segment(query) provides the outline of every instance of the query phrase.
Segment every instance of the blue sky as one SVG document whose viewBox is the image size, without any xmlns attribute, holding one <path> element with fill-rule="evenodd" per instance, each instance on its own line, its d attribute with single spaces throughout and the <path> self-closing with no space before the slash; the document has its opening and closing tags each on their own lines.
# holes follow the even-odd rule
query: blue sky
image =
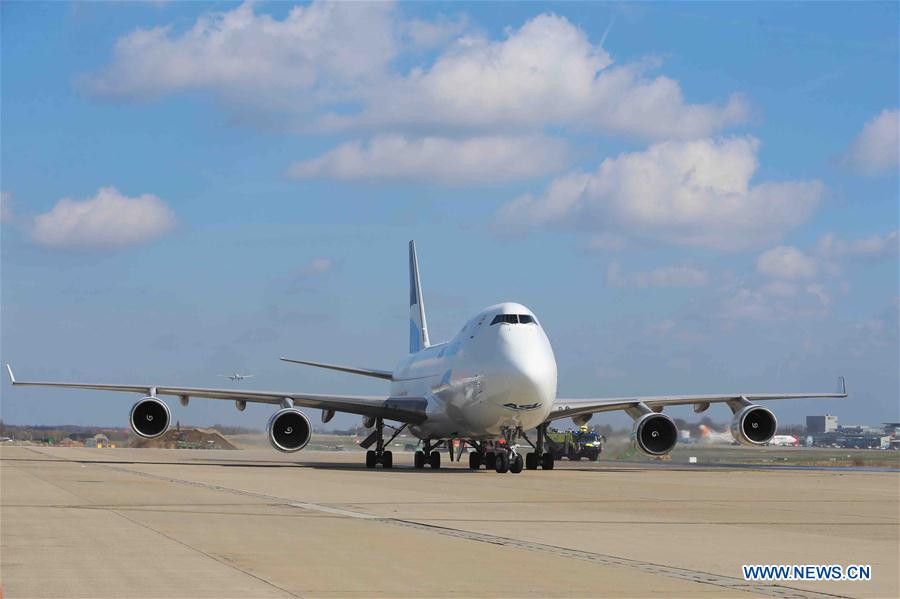
<svg viewBox="0 0 900 599">
<path fill-rule="evenodd" d="M 217 386 L 231 384 L 215 375 L 237 370 L 256 374 L 252 386 L 275 389 L 378 394 L 386 389 L 374 381 L 281 364 L 280 354 L 389 369 L 406 351 L 406 240 L 417 238 L 433 339 L 449 338 L 470 314 L 497 301 L 519 300 L 536 311 L 554 343 L 560 374 L 560 396 L 592 397 L 638 393 L 831 390 L 836 375 L 846 375 L 853 396 L 845 402 L 785 402 L 776 406 L 781 422 L 801 422 L 805 414 L 830 412 L 847 422 L 898 420 L 898 7 L 896 3 L 512 4 L 508 3 L 322 4 L 188 3 L 2 3 L 2 355 L 23 377 Z M 122 424 L 130 397 L 11 388 L 3 381 L 2 418 L 11 423 Z M 173 408 L 181 422 L 262 425 L 268 410 L 201 401 Z"/>
</svg>

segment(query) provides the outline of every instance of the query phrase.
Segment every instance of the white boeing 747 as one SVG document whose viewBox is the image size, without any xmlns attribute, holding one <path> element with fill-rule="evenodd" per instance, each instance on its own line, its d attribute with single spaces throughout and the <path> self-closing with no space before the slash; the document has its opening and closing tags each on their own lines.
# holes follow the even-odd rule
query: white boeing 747
<svg viewBox="0 0 900 599">
<path fill-rule="evenodd" d="M 557 399 L 557 365 L 549 340 L 534 313 L 519 303 L 502 303 L 486 308 L 471 318 L 451 341 L 432 345 L 429 338 L 414 241 L 409 243 L 410 305 L 409 353 L 391 371 L 281 358 L 286 361 L 390 381 L 390 393 L 385 396 L 322 395 L 309 393 L 196 388 L 150 384 L 135 385 L 18 381 L 7 364 L 11 384 L 139 393 L 143 395 L 130 410 L 130 426 L 140 437 L 155 438 L 166 432 L 171 420 L 170 410 L 160 396 L 178 397 L 182 406 L 188 406 L 191 397 L 234 401 L 238 410 L 244 410 L 247 402 L 268 403 L 277 408 L 267 423 L 268 440 L 276 450 L 293 453 L 306 447 L 313 429 L 307 416 L 298 407 L 320 409 L 322 421 L 327 423 L 337 411 L 361 415 L 365 426 L 374 430 L 361 444 L 367 450 L 366 467 L 393 467 L 390 443 L 404 428 L 421 440 L 422 448 L 414 454 L 415 468 L 440 468 L 442 447 L 459 462 L 464 448 L 469 447 L 469 468 L 518 473 L 524 469 L 553 469 L 553 453 L 543 451 L 549 422 L 569 417 L 582 426 L 596 413 L 622 410 L 634 419 L 632 439 L 638 450 L 657 457 L 673 450 L 678 434 L 674 421 L 662 412 L 667 406 L 692 405 L 698 414 L 714 403 L 725 403 L 733 413 L 731 432 L 735 440 L 745 445 L 764 446 L 776 435 L 776 419 L 771 411 L 752 402 L 762 400 L 847 397 L 846 388 L 842 378 L 840 393 L 738 393 L 578 399 Z M 517 450 L 521 439 L 534 448 L 525 455 Z M 536 428 L 533 442 L 526 432 Z M 385 428 L 394 434 L 385 440 Z"/>
</svg>

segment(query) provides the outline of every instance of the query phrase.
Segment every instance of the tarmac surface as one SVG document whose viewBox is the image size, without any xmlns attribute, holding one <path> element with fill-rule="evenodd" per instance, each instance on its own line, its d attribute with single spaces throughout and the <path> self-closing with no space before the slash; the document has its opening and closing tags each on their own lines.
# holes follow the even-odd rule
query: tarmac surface
<svg viewBox="0 0 900 599">
<path fill-rule="evenodd" d="M 286 455 L 267 450 L 226 451 L 4 447 L 0 451 L 0 583 L 5 599 L 32 597 L 689 597 L 900 597 L 900 474 L 893 472 L 791 470 L 603 463 L 559 463 L 555 470 L 504 474 L 447 464 L 438 471 L 411 469 L 412 454 L 395 452 L 393 470 L 366 470 L 361 453 L 314 452 Z M 741 564 L 872 564 L 872 581 L 748 583 L 742 579 Z"/>
</svg>

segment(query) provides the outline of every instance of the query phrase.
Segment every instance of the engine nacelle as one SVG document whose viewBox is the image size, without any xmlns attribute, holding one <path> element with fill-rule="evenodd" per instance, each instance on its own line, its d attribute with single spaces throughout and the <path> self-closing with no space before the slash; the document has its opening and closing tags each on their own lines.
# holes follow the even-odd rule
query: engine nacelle
<svg viewBox="0 0 900 599">
<path fill-rule="evenodd" d="M 288 453 L 299 451 L 307 445 L 311 437 L 312 428 L 308 419 L 303 412 L 295 408 L 284 408 L 272 415 L 267 424 L 268 437 L 272 446 L 279 451 Z"/>
<path fill-rule="evenodd" d="M 736 441 L 743 445 L 757 446 L 766 444 L 775 436 L 777 428 L 777 419 L 769 409 L 756 405 L 748 405 L 736 412 L 731 423 L 730 428 L 732 435 Z"/>
<path fill-rule="evenodd" d="M 171 415 L 168 407 L 164 402 L 153 396 L 148 396 L 135 403 L 130 412 L 129 422 L 132 429 L 138 436 L 150 439 L 159 437 L 165 433 L 168 428 L 171 419 Z"/>
<path fill-rule="evenodd" d="M 676 446 L 678 433 L 675 423 L 669 416 L 659 413 L 647 413 L 638 418 L 635 422 L 632 434 L 632 439 L 635 447 L 644 453 L 652 456 L 656 456 L 668 454 Z"/>
</svg>

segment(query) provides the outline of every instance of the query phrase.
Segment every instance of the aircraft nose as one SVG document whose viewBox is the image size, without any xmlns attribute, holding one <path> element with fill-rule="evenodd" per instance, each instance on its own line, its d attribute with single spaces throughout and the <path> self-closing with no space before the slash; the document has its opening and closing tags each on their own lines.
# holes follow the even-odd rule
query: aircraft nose
<svg viewBox="0 0 900 599">
<path fill-rule="evenodd" d="M 556 393 L 557 376 L 556 363 L 548 343 L 534 342 L 530 343 L 504 343 L 501 353 L 502 361 L 498 373 L 498 378 L 503 381 L 510 400 L 518 405 L 551 402 Z"/>
</svg>

